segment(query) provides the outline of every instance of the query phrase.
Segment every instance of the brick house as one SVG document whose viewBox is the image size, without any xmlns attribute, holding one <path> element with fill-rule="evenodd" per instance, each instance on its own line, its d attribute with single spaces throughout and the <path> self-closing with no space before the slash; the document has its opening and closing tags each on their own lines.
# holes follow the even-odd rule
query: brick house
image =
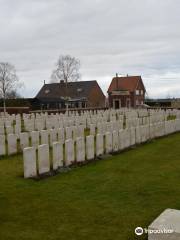
<svg viewBox="0 0 180 240">
<path fill-rule="evenodd" d="M 62 109 L 66 108 L 67 103 L 69 108 L 98 108 L 105 107 L 105 96 L 101 89 L 96 80 L 91 80 L 93 81 L 86 81 L 68 82 L 67 84 L 63 81 L 56 83 L 44 84 L 38 93 L 35 98 L 39 103 L 39 107 L 42 109 Z"/>
<path fill-rule="evenodd" d="M 140 105 L 144 104 L 145 94 L 146 90 L 143 83 L 141 76 L 134 76 L 118 77 L 118 75 L 112 79 L 112 80 L 108 90 L 109 107 L 117 109 L 123 107 L 137 107 Z"/>
</svg>

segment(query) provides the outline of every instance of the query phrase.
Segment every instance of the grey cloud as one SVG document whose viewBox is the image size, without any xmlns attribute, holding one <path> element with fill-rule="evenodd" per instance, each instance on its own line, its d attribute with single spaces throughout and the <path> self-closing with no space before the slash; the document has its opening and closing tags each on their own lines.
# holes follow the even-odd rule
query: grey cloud
<svg viewBox="0 0 180 240">
<path fill-rule="evenodd" d="M 48 81 L 55 63 L 59 54 L 70 54 L 81 59 L 81 64 L 82 80 L 91 79 L 97 79 L 101 87 L 106 91 L 113 75 L 117 72 L 124 74 L 135 74 L 142 75 L 145 82 L 149 96 L 166 96 L 168 92 L 175 96 L 180 96 L 180 45 L 179 41 L 180 37 L 180 17 L 179 13 L 180 5 L 180 0 L 137 0 L 92 0 L 94 1 L 84 0 L 77 1 L 71 0 L 33 0 L 29 1 L 17 0 L 0 0 L 0 26 L 1 30 L 0 47 L 0 61 L 8 61 L 12 63 L 16 66 L 19 77 L 25 84 L 26 88 L 23 92 L 24 96 L 34 96 L 42 85 L 44 78 Z"/>
</svg>

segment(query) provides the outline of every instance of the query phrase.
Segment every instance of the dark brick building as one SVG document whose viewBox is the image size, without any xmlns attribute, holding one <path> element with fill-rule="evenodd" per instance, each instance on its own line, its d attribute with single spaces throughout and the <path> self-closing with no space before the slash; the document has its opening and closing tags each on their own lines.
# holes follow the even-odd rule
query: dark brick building
<svg viewBox="0 0 180 240">
<path fill-rule="evenodd" d="M 140 105 L 144 104 L 145 92 L 146 92 L 141 76 L 133 76 L 119 77 L 116 75 L 112 80 L 108 90 L 108 93 L 109 107 L 119 109 L 117 108 L 126 107 L 137 107 Z"/>
<path fill-rule="evenodd" d="M 68 82 L 67 85 L 64 81 L 60 81 L 60 83 L 56 83 L 44 84 L 35 98 L 39 103 L 41 109 L 61 109 L 66 108 L 67 103 L 69 108 L 92 108 L 90 107 L 96 108 L 100 107 L 100 108 L 105 106 L 105 97 L 102 91 L 97 82 L 98 81 L 92 80 L 94 81 L 88 81 Z"/>
</svg>

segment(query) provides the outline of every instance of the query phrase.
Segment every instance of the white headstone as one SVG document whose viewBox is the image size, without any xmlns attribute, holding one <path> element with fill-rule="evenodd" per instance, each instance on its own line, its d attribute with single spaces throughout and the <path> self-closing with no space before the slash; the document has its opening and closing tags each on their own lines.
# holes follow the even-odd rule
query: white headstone
<svg viewBox="0 0 180 240">
<path fill-rule="evenodd" d="M 105 134 L 107 129 L 106 128 L 106 122 L 102 122 L 102 134 Z"/>
<path fill-rule="evenodd" d="M 118 131 L 119 129 L 118 122 L 117 121 L 113 121 L 112 123 L 113 131 Z"/>
<path fill-rule="evenodd" d="M 40 132 L 41 138 L 41 144 L 49 144 L 49 137 L 48 130 L 43 130 Z"/>
<path fill-rule="evenodd" d="M 147 137 L 147 125 L 142 125 L 141 127 L 140 125 L 141 137 L 141 142 L 146 142 L 148 140 Z"/>
<path fill-rule="evenodd" d="M 104 152 L 104 142 L 103 135 L 101 134 L 97 134 L 96 137 L 96 156 L 99 156 L 103 154 Z"/>
<path fill-rule="evenodd" d="M 66 129 L 66 139 L 72 139 L 72 127 L 66 127 L 65 131 Z"/>
<path fill-rule="evenodd" d="M 50 146 L 52 146 L 53 142 L 57 142 L 57 130 L 55 129 L 50 129 L 49 134 L 50 132 Z"/>
<path fill-rule="evenodd" d="M 78 137 L 84 137 L 84 125 L 79 125 L 78 128 L 78 132 L 77 133 Z"/>
<path fill-rule="evenodd" d="M 38 147 L 39 143 L 39 131 L 33 131 L 30 133 L 31 139 L 31 145 L 36 148 Z"/>
<path fill-rule="evenodd" d="M 126 148 L 130 147 L 130 129 L 128 128 L 129 129 L 125 129 L 123 130 L 124 138 L 124 148 Z"/>
<path fill-rule="evenodd" d="M 139 144 L 141 143 L 141 130 L 140 126 L 137 126 L 135 129 L 135 133 L 136 143 Z"/>
<path fill-rule="evenodd" d="M 65 165 L 68 166 L 72 164 L 73 163 L 74 163 L 75 158 L 74 154 L 75 156 L 74 151 L 74 141 L 71 139 L 69 139 L 65 141 Z"/>
<path fill-rule="evenodd" d="M 97 133 L 99 134 L 103 134 L 103 127 L 101 122 L 98 122 L 97 125 Z"/>
<path fill-rule="evenodd" d="M 155 128 L 154 124 L 150 124 L 149 127 L 150 139 L 156 138 L 155 137 L 156 133 L 155 132 Z"/>
<path fill-rule="evenodd" d="M 21 132 L 21 125 L 17 124 L 15 126 L 15 133 L 19 139 L 19 137 Z"/>
<path fill-rule="evenodd" d="M 0 126 L 0 135 L 4 135 L 5 132 L 4 127 L 5 126 Z"/>
<path fill-rule="evenodd" d="M 177 132 L 180 131 L 180 119 L 177 119 L 175 120 L 176 124 L 176 130 Z M 165 133 L 165 129 L 164 130 L 164 135 Z M 165 128 L 165 126 L 163 127 Z"/>
<path fill-rule="evenodd" d="M 6 129 L 6 134 L 8 135 L 9 134 L 13 134 L 14 132 L 14 130 L 12 126 L 7 126 Z"/>
<path fill-rule="evenodd" d="M 28 178 L 35 177 L 37 176 L 36 161 L 36 152 L 35 148 L 31 147 L 27 147 L 29 148 L 24 148 L 23 150 L 23 154 L 24 170 L 24 178 Z"/>
<path fill-rule="evenodd" d="M 63 143 L 64 143 L 65 139 L 65 138 L 64 134 L 65 136 L 64 132 L 64 128 L 59 128 L 58 131 L 58 142 Z"/>
<path fill-rule="evenodd" d="M 107 154 L 112 152 L 112 133 L 110 132 L 106 132 L 105 135 L 105 150 L 106 154 Z"/>
<path fill-rule="evenodd" d="M 96 131 L 95 126 L 94 124 L 90 124 L 90 135 L 95 135 L 95 131 L 96 133 L 95 129 Z"/>
<path fill-rule="evenodd" d="M 74 142 L 76 140 L 78 133 L 78 128 L 75 126 L 72 127 L 73 138 Z"/>
<path fill-rule="evenodd" d="M 86 154 L 87 160 L 91 160 L 94 159 L 95 152 L 94 147 L 94 136 L 92 135 L 90 135 L 86 137 Z"/>
<path fill-rule="evenodd" d="M 44 145 L 39 145 L 38 148 L 38 166 L 39 174 L 41 174 L 49 172 L 50 168 L 49 155 L 49 145 L 47 144 L 42 144 Z"/>
<path fill-rule="evenodd" d="M 119 128 L 119 129 L 123 129 L 123 120 L 119 120 L 118 124 Z"/>
<path fill-rule="evenodd" d="M 130 144 L 131 146 L 135 145 L 136 141 L 136 139 L 135 128 L 133 127 L 131 128 L 130 129 Z"/>
<path fill-rule="evenodd" d="M 17 136 L 14 134 L 8 134 L 7 138 L 8 146 L 8 155 L 15 154 L 17 153 Z"/>
<path fill-rule="evenodd" d="M 58 142 L 54 142 L 52 146 L 53 146 L 53 168 L 54 170 L 58 169 L 58 168 L 63 166 L 63 144 Z"/>
<path fill-rule="evenodd" d="M 118 131 L 113 131 L 113 152 L 117 152 L 119 149 L 119 140 Z"/>
<path fill-rule="evenodd" d="M 111 122 L 106 122 L 106 132 L 112 132 L 112 126 Z"/>
<path fill-rule="evenodd" d="M 84 162 L 85 160 L 85 145 L 84 138 L 82 137 L 78 137 L 76 140 L 76 161 L 79 162 Z"/>
<path fill-rule="evenodd" d="M 170 209 L 166 209 L 158 218 L 154 220 L 152 224 L 148 227 L 148 240 L 176 240 L 180 239 L 180 211 L 178 210 Z"/>
<path fill-rule="evenodd" d="M 165 121 L 165 133 L 166 135 L 170 134 L 170 121 Z"/>
<path fill-rule="evenodd" d="M 29 147 L 29 136 L 27 132 L 22 132 L 24 133 L 20 133 L 20 145 L 22 151 L 23 149 Z"/>
<path fill-rule="evenodd" d="M 5 139 L 5 135 L 0 135 L 0 156 L 2 156 L 6 154 L 6 150 Z"/>
<path fill-rule="evenodd" d="M 125 147 L 124 139 L 125 135 L 125 129 L 123 130 L 119 130 L 119 150 L 123 150 Z"/>
</svg>

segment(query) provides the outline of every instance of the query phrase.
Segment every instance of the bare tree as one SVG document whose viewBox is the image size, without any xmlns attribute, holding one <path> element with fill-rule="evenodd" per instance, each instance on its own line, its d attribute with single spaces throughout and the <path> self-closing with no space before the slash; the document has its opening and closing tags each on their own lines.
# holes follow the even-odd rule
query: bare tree
<svg viewBox="0 0 180 240">
<path fill-rule="evenodd" d="M 59 82 L 60 80 L 64 80 L 65 82 L 66 83 L 72 81 L 77 81 L 80 77 L 79 69 L 80 67 L 80 61 L 74 57 L 73 57 L 69 55 L 60 55 L 58 61 L 57 61 L 55 70 L 53 70 L 51 77 L 51 81 L 54 82 Z"/>
<path fill-rule="evenodd" d="M 6 99 L 18 99 L 23 97 L 16 91 L 18 90 L 13 89 L 15 90 L 13 90 L 9 92 L 7 92 L 6 97 Z"/>
<path fill-rule="evenodd" d="M 8 93 L 13 92 L 11 91 L 16 91 L 17 87 L 20 87 L 19 80 L 16 74 L 16 71 L 14 66 L 7 62 L 0 62 L 0 96 L 3 98 L 4 114 L 6 113 L 6 99 L 8 95 Z"/>
</svg>

